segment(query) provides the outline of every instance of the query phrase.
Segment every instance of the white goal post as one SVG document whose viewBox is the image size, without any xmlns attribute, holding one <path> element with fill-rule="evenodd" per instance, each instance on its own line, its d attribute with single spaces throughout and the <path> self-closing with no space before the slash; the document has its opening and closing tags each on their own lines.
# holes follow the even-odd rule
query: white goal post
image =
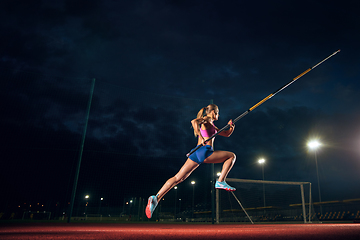
<svg viewBox="0 0 360 240">
<path fill-rule="evenodd" d="M 259 180 L 241 179 L 231 178 L 227 178 L 226 181 L 230 183 L 231 182 L 237 183 L 240 184 L 265 184 L 270 185 L 268 184 L 275 185 L 295 185 L 300 186 L 301 200 L 302 211 L 303 219 L 304 223 L 310 223 L 311 221 L 311 217 L 312 211 L 311 213 L 312 204 L 311 187 L 311 183 L 309 182 L 301 182 L 279 181 L 273 181 Z M 220 203 L 219 196 L 220 194 L 218 189 L 216 189 L 216 222 L 219 223 L 220 213 Z M 308 197 L 309 195 L 308 204 L 308 208 L 309 206 L 308 213 L 308 219 L 307 221 L 306 207 L 307 203 L 306 205 L 304 190 L 304 185 L 308 185 L 309 186 L 309 190 Z M 246 206 L 244 206 L 244 210 L 246 214 Z M 239 201 L 235 196 L 234 194 L 235 200 Z"/>
</svg>

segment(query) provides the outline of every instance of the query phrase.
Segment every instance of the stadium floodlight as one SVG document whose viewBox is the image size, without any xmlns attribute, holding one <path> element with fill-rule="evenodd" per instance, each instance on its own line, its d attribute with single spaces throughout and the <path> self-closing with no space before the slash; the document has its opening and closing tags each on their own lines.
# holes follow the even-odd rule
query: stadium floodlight
<svg viewBox="0 0 360 240">
<path fill-rule="evenodd" d="M 193 186 L 193 191 L 192 206 L 192 217 L 193 219 L 194 209 L 194 193 L 195 181 L 191 181 L 191 183 Z"/>
<path fill-rule="evenodd" d="M 89 203 L 88 200 L 90 197 L 89 195 L 85 195 L 86 204 L 85 205 L 85 210 L 84 214 L 86 217 L 86 215 L 88 204 Z"/>
<path fill-rule="evenodd" d="M 176 211 L 177 205 L 176 207 L 177 203 L 177 192 L 176 190 L 175 192 L 175 203 L 174 210 L 175 208 L 174 212 L 174 216 L 176 220 Z M 177 190 L 178 187 L 176 186 L 175 185 L 174 189 Z"/>
<path fill-rule="evenodd" d="M 265 160 L 266 159 L 262 158 L 258 160 L 258 162 L 262 167 L 262 176 L 264 182 L 264 168 Z M 263 184 L 263 197 L 264 211 L 264 215 L 265 213 L 266 202 L 265 197 L 265 184 Z"/>
<path fill-rule="evenodd" d="M 320 187 L 319 174 L 318 169 L 317 154 L 317 150 L 322 144 L 317 140 L 312 140 L 308 142 L 307 145 L 309 148 L 309 149 L 314 151 L 315 160 L 316 166 L 317 177 L 318 187 L 319 200 L 320 206 L 320 212 L 322 216 L 321 195 Z"/>
<path fill-rule="evenodd" d="M 259 165 L 260 164 L 264 164 L 265 163 L 265 159 L 262 158 L 258 160 Z"/>
<path fill-rule="evenodd" d="M 99 202 L 99 206 L 98 215 L 102 216 L 101 215 L 101 206 L 102 202 L 104 199 L 105 198 L 101 197 Z"/>
<path fill-rule="evenodd" d="M 308 146 L 310 150 L 314 150 L 318 149 L 321 145 L 321 143 L 317 140 L 312 140 L 308 142 L 307 146 Z"/>
</svg>

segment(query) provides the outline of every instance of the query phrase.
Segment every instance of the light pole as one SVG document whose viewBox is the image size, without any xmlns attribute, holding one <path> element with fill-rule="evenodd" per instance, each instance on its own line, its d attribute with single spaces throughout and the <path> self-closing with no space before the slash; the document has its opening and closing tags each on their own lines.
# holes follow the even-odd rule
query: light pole
<svg viewBox="0 0 360 240">
<path fill-rule="evenodd" d="M 174 187 L 175 191 L 175 206 L 174 217 L 176 221 L 176 212 L 177 198 L 177 186 Z"/>
<path fill-rule="evenodd" d="M 133 199 L 132 199 L 128 202 L 130 203 L 129 210 L 129 216 L 131 216 L 132 207 Z"/>
<path fill-rule="evenodd" d="M 194 216 L 193 217 L 194 213 L 194 193 L 195 181 L 191 181 L 191 183 L 193 186 L 193 191 L 192 206 L 192 219 Z"/>
<path fill-rule="evenodd" d="M 321 201 L 322 203 L 321 196 L 320 186 L 319 177 L 318 169 L 317 154 L 317 150 L 321 145 L 321 143 L 317 140 L 311 140 L 313 141 L 309 141 L 307 145 L 309 148 L 309 149 L 314 151 L 315 160 L 316 166 L 317 177 L 318 187 L 319 200 L 320 206 L 320 212 L 322 216 L 322 208 Z"/>
<path fill-rule="evenodd" d="M 99 213 L 97 214 L 101 214 L 101 207 L 102 201 L 105 199 L 101 197 L 100 199 L 99 206 Z"/>
<path fill-rule="evenodd" d="M 216 218 L 215 216 L 216 220 L 216 223 L 219 224 L 220 216 L 220 203 L 221 205 L 220 200 L 220 195 L 221 191 L 220 193 L 219 189 L 216 189 Z M 219 178 L 221 174 L 221 172 L 217 172 L 217 177 Z"/>
<path fill-rule="evenodd" d="M 265 159 L 262 158 L 258 160 L 258 163 L 261 165 L 262 169 L 262 177 L 264 182 L 264 169 Z M 265 185 L 263 182 L 263 195 L 264 211 L 265 211 L 266 204 L 265 195 Z"/>
<path fill-rule="evenodd" d="M 85 205 L 85 212 L 84 213 L 86 219 L 86 217 L 87 208 L 89 201 L 88 203 L 88 199 L 91 197 L 89 195 L 85 195 L 86 204 Z"/>
</svg>

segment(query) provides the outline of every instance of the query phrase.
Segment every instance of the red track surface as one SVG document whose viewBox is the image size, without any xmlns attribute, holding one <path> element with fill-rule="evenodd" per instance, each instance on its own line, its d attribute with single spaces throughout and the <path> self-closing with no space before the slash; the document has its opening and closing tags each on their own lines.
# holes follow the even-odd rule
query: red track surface
<svg viewBox="0 0 360 240">
<path fill-rule="evenodd" d="M 360 239 L 360 224 L 270 224 L 242 225 L 232 224 L 228 225 L 194 224 L 89 224 L 73 223 L 69 224 L 63 223 L 6 224 L 0 223 L 0 239 L 101 239 L 198 239 L 275 239 L 279 240 L 296 239 L 305 239 L 309 240 L 316 239 L 342 239 L 340 240 Z"/>
</svg>

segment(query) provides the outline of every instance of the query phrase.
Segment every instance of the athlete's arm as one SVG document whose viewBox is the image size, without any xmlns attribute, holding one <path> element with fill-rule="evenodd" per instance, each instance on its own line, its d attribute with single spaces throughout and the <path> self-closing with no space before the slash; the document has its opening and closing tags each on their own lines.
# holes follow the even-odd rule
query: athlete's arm
<svg viewBox="0 0 360 240">
<path fill-rule="evenodd" d="M 219 133 L 220 136 L 229 137 L 233 132 L 235 128 L 235 125 L 232 121 L 231 119 L 228 123 L 230 126 L 231 127 L 227 130 L 225 130 Z M 215 128 L 218 130 L 220 129 Z"/>
<path fill-rule="evenodd" d="M 191 123 L 195 131 L 195 132 L 200 139 L 200 143 L 199 141 L 198 144 L 203 144 L 204 146 L 204 141 L 207 139 L 203 137 L 201 133 L 200 128 L 201 124 L 204 124 L 208 122 L 208 117 L 204 116 L 206 117 L 197 118 L 192 120 Z"/>
</svg>

